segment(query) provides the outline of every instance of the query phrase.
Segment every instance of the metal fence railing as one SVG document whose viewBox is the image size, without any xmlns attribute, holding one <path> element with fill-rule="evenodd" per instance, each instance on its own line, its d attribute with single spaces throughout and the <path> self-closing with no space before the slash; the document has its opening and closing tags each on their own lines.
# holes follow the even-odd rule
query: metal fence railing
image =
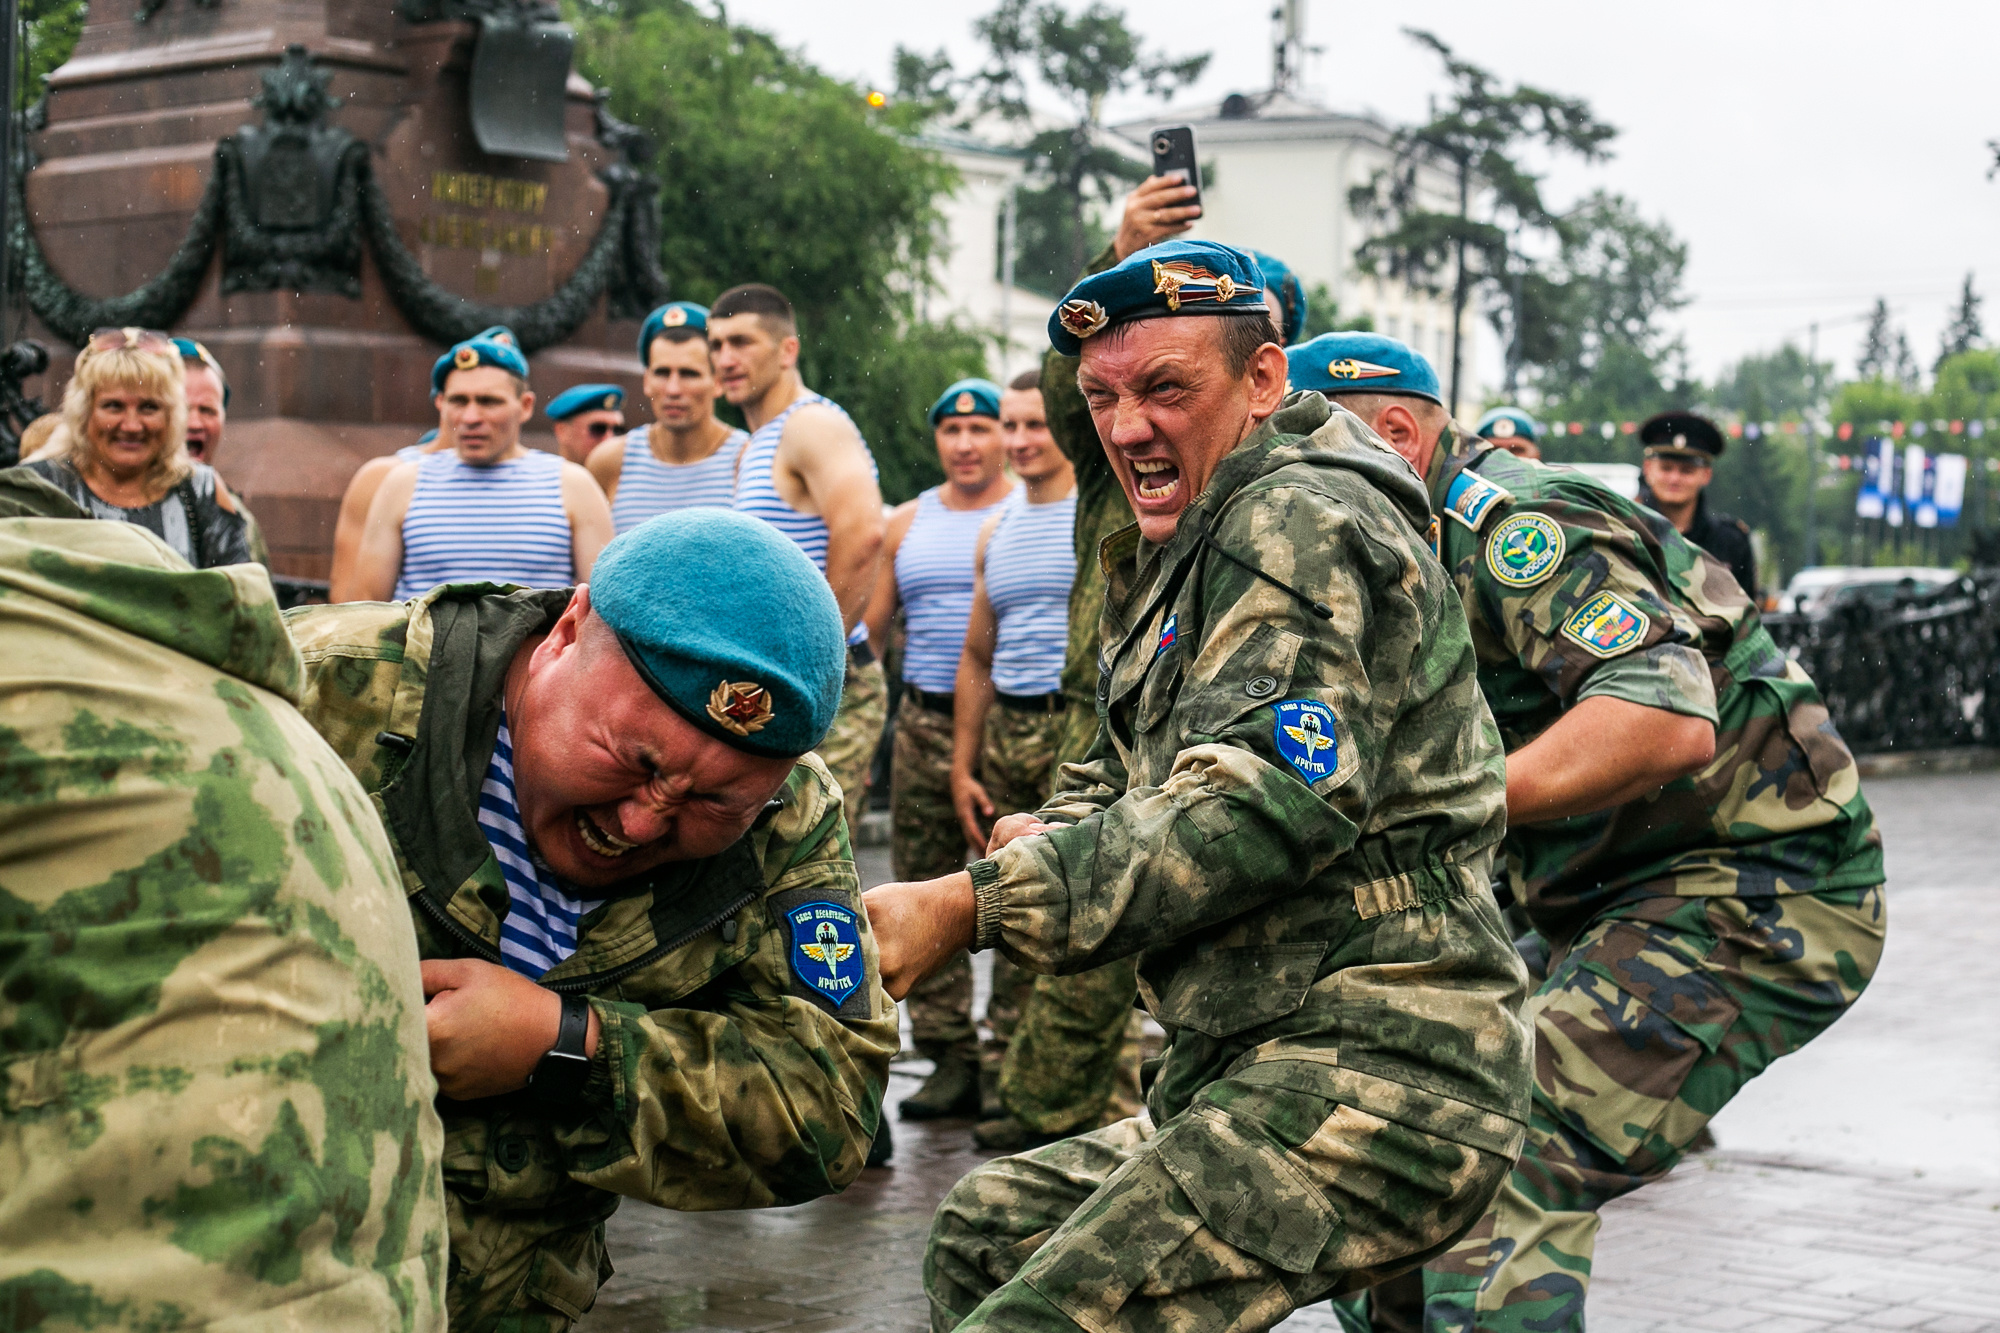
<svg viewBox="0 0 2000 1333">
<path fill-rule="evenodd" d="M 1839 601 L 1821 614 L 1767 614 L 1764 622 L 1781 648 L 1788 652 L 1817 683 L 1846 742 L 1858 753 L 2000 745 L 2000 651 L 2000 570 L 1983 570 L 1933 593 L 1885 606 L 1857 598 Z"/>
</svg>

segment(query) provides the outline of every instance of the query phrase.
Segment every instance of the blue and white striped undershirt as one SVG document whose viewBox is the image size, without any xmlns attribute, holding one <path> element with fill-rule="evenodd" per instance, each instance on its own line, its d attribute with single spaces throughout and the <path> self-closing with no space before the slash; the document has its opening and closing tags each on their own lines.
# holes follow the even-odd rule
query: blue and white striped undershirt
<svg viewBox="0 0 2000 1333">
<path fill-rule="evenodd" d="M 894 566 L 899 600 L 903 606 L 907 633 L 902 671 L 904 681 L 928 693 L 953 693 L 973 599 L 978 530 L 995 514 L 992 504 L 975 510 L 952 510 L 943 505 L 940 486 L 919 495 L 916 513 L 897 550 Z"/>
<path fill-rule="evenodd" d="M 564 894 L 553 876 L 537 865 L 530 851 L 516 801 L 510 732 L 503 715 L 496 742 L 480 792 L 477 820 L 499 864 L 509 892 L 509 911 L 501 926 L 500 951 L 504 965 L 530 978 L 539 978 L 577 951 L 577 922 L 603 900 L 583 900 Z"/>
<path fill-rule="evenodd" d="M 992 663 L 992 682 L 998 692 L 1019 696 L 1043 695 L 1059 691 L 1067 651 L 1069 598 L 1076 571 L 1074 544 L 1076 493 L 1047 504 L 1028 504 L 1024 488 L 1010 497 L 985 551 L 985 588 L 998 624 Z"/>
<path fill-rule="evenodd" d="M 737 461 L 749 435 L 734 429 L 710 457 L 686 464 L 663 463 L 651 452 L 648 427 L 641 425 L 627 433 L 612 511 L 616 532 L 620 534 L 659 514 L 692 507 L 732 508 Z"/>
<path fill-rule="evenodd" d="M 733 508 L 766 522 L 795 542 L 824 575 L 828 549 L 828 528 L 822 516 L 797 511 L 779 494 L 773 479 L 775 460 L 786 422 L 797 409 L 812 403 L 824 404 L 852 424 L 852 420 L 839 405 L 812 391 L 802 390 L 794 402 L 750 435 L 744 450 L 733 497 Z M 858 645 L 867 639 L 866 624 L 858 621 L 847 642 Z M 863 448 L 868 457 L 872 476 L 880 474 L 864 440 Z"/>
<path fill-rule="evenodd" d="M 418 596 L 443 583 L 486 581 L 538 588 L 563 588 L 573 583 L 571 530 L 561 497 L 561 458 L 534 449 L 515 459 L 484 466 L 468 465 L 449 449 L 418 460 L 418 480 L 403 524 L 404 564 L 393 595 L 397 601 Z"/>
</svg>

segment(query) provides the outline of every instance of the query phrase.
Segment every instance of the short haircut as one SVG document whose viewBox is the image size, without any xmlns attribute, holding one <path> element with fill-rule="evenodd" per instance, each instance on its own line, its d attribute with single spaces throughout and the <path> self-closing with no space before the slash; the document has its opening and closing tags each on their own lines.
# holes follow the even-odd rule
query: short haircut
<svg viewBox="0 0 2000 1333">
<path fill-rule="evenodd" d="M 131 343 L 115 349 L 98 351 L 87 346 L 79 355 L 63 398 L 62 417 L 70 435 L 65 455 L 73 460 L 95 451 L 87 428 L 100 392 L 123 389 L 160 400 L 167 410 L 166 440 L 161 452 L 148 467 L 144 480 L 150 488 L 170 488 L 190 474 L 193 464 L 186 451 L 186 427 L 185 368 L 177 350 L 151 351 Z"/>
<path fill-rule="evenodd" d="M 1277 326 L 1265 311 L 1249 315 L 1221 317 L 1220 342 L 1226 368 L 1232 377 L 1242 377 L 1261 347 L 1268 343 L 1283 348 L 1285 340 Z"/>
<path fill-rule="evenodd" d="M 1007 388 L 1012 391 L 1040 390 L 1041 380 L 1041 370 L 1038 366 L 1019 373 L 1009 381 Z"/>
<path fill-rule="evenodd" d="M 1423 430 L 1434 435 L 1441 432 L 1451 416 L 1441 404 L 1421 395 L 1372 392 L 1325 394 L 1331 402 L 1349 411 L 1371 426 L 1387 406 L 1397 404 L 1404 406 Z"/>
<path fill-rule="evenodd" d="M 755 315 L 766 329 L 778 337 L 794 336 L 797 332 L 796 314 L 791 303 L 777 288 L 761 283 L 740 284 L 722 293 L 711 306 L 708 318 L 710 322 L 740 315 Z"/>
</svg>

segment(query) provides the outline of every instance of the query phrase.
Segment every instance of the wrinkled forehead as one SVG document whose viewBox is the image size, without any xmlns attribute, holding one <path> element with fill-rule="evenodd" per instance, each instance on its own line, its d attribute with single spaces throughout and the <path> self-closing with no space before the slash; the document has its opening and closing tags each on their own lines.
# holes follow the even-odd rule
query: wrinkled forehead
<svg viewBox="0 0 2000 1333">
<path fill-rule="evenodd" d="M 1115 389 L 1143 382 L 1170 368 L 1189 372 L 1220 363 L 1220 317 L 1163 317 L 1133 321 L 1114 326 L 1083 342 L 1078 382 Z"/>
</svg>

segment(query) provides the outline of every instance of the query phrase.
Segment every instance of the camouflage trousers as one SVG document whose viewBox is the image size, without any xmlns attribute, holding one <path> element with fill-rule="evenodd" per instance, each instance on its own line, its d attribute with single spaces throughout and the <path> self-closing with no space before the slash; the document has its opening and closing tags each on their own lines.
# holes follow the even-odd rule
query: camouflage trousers
<svg viewBox="0 0 2000 1333">
<path fill-rule="evenodd" d="M 1423 1272 L 1424 1327 L 1437 1333 L 1488 1330 L 1498 1333 L 1581 1333 L 1600 1206 L 1670 1172 L 1707 1123 L 1750 1079 L 1830 1026 L 1862 993 L 1880 957 L 1886 925 L 1882 885 L 1813 895 L 1766 897 L 1658 897 L 1622 907 L 1589 928 L 1552 963 L 1526 1010 L 1536 1034 L 1533 1105 L 1524 1153 L 1484 1219 Z M 1534 969 L 1540 948 L 1524 948 Z"/>
<path fill-rule="evenodd" d="M 1140 1021 L 1136 1010 L 1136 960 L 1127 959 L 1071 976 L 1035 976 L 996 953 L 986 1019 L 991 1035 L 980 1047 L 981 1072 L 996 1083 L 1006 1112 L 1038 1134 L 1064 1134 L 1136 1115 L 1139 1110 Z M 994 706 L 984 728 L 979 777 L 995 807 L 995 818 L 1040 808 L 1051 793 L 1056 751 L 1068 724 L 1068 713 L 1031 713 Z"/>
<path fill-rule="evenodd" d="M 891 760 L 892 871 L 898 881 L 928 880 L 964 869 L 969 850 L 951 799 L 949 777 L 953 745 L 953 717 L 923 708 L 906 695 L 899 707 Z M 904 1002 L 917 1050 L 935 1060 L 952 1054 L 970 1063 L 977 1061 L 977 1041 L 972 1016 L 972 974 L 969 953 L 961 949 L 949 962 L 914 988 Z"/>
<path fill-rule="evenodd" d="M 1205 1089 L 1193 1107 L 1156 1131 L 1139 1117 L 976 1168 L 953 1187 L 934 1218 L 923 1271 L 934 1333 L 960 1328 L 1103 1333 L 1248 1333 L 1274 1326 L 1299 1306 L 1368 1286 L 1439 1252 L 1476 1219 L 1508 1169 L 1508 1161 L 1326 1098 L 1263 1083 L 1224 1080 Z M 1312 1085 L 1316 1072 L 1304 1068 L 1288 1083 Z"/>
<path fill-rule="evenodd" d="M 447 1295 L 451 1333 L 565 1333 L 594 1303 L 599 1286 L 612 1275 L 602 1219 L 577 1218 L 575 1226 L 553 1229 L 545 1216 L 468 1206 L 456 1189 L 446 1188 L 450 1234 Z M 619 1197 L 599 1192 L 605 1202 L 604 1217 L 616 1210 Z"/>
<path fill-rule="evenodd" d="M 852 838 L 866 807 L 870 773 L 887 717 L 887 688 L 884 670 L 879 660 L 858 667 L 850 655 L 841 698 L 832 727 L 817 751 L 842 790 L 844 810 Z"/>
</svg>

